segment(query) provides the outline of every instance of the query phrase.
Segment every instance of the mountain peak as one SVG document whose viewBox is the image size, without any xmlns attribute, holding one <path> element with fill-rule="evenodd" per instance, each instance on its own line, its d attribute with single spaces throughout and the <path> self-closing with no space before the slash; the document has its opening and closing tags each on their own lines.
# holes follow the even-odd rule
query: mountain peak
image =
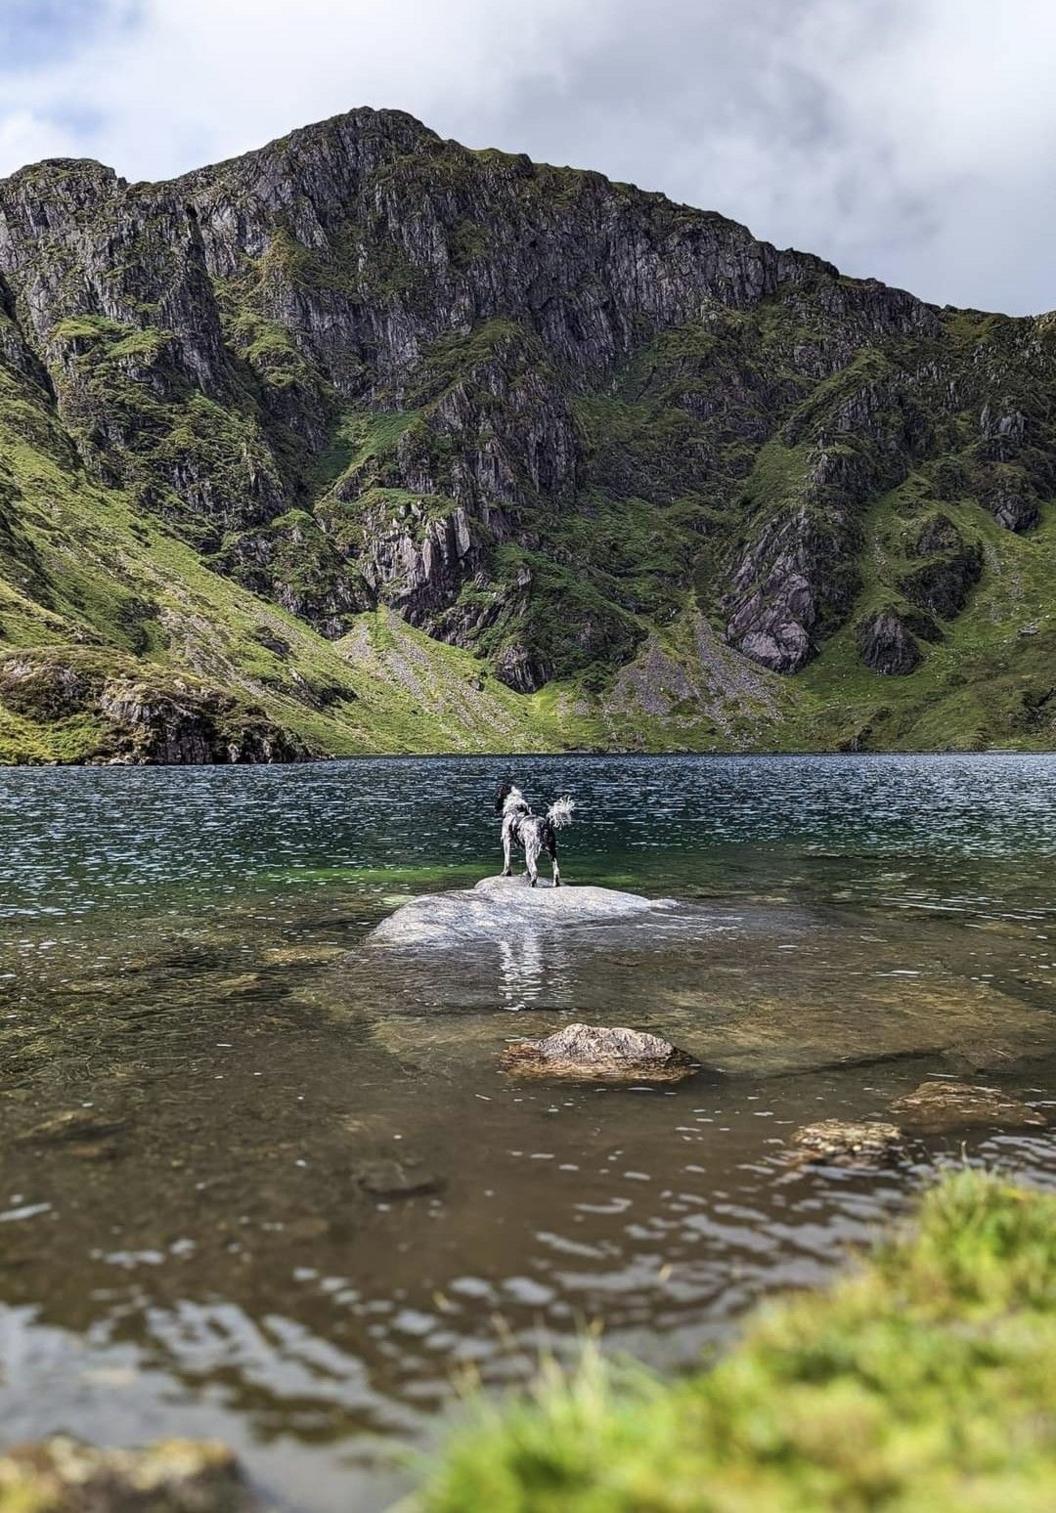
<svg viewBox="0 0 1056 1513">
<path fill-rule="evenodd" d="M 184 743 L 171 730 L 135 750 L 224 750 L 219 725 L 246 694 L 302 748 L 344 750 L 435 741 L 524 745 L 543 707 L 565 711 L 568 741 L 638 747 L 916 743 L 946 739 L 925 711 L 942 700 L 965 743 L 1044 729 L 1048 667 L 1046 536 L 1029 537 L 1056 490 L 1056 333 L 1051 324 L 937 309 L 874 280 L 852 280 L 812 255 L 778 250 L 734 222 L 592 174 L 446 141 L 405 113 L 360 107 L 169 183 L 126 185 L 110 168 L 71 159 L 36 166 L 0 183 L 0 506 L 14 533 L 0 536 L 1 645 L 73 648 L 11 663 L 10 692 L 41 750 L 58 751 L 52 710 L 104 745 L 141 704 L 115 688 L 138 657 L 162 706 L 184 676 L 212 679 L 194 707 L 215 726 Z M 234 751 L 293 750 L 246 718 Z M 962 638 L 974 649 L 981 703 L 964 693 L 955 657 Z M 428 724 L 435 689 L 449 712 Z"/>
</svg>

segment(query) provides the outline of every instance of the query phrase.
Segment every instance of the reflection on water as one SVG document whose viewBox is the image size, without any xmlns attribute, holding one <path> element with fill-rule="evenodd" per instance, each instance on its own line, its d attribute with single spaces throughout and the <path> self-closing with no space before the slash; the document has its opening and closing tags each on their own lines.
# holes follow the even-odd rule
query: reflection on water
<svg viewBox="0 0 1056 1513">
<path fill-rule="evenodd" d="M 564 876 L 680 899 L 671 914 L 558 934 L 525 932 L 453 955 L 361 950 L 364 933 L 407 893 L 468 884 L 499 865 L 490 796 L 503 765 L 490 760 L 358 762 L 297 769 L 9 772 L 0 777 L 3 1138 L 0 1147 L 0 1407 L 8 1440 L 60 1428 L 112 1443 L 177 1432 L 227 1437 L 266 1486 L 303 1509 L 377 1509 L 407 1484 L 390 1451 L 429 1436 L 461 1370 L 498 1384 L 524 1375 L 542 1347 L 570 1350 L 585 1323 L 600 1320 L 612 1344 L 673 1369 L 719 1338 L 763 1290 L 821 1281 L 939 1159 L 960 1158 L 961 1134 L 935 1140 L 911 1173 L 789 1172 L 779 1155 L 790 1130 L 811 1117 L 875 1114 L 929 1072 L 972 1072 L 1045 1105 L 1056 1066 L 1053 1008 L 1056 761 L 1033 757 L 847 759 L 525 759 L 517 768 L 537 803 L 570 789 L 582 807 L 564 847 Z M 707 1067 L 685 1085 L 637 1088 L 510 1082 L 495 1067 L 507 1038 L 553 1029 L 573 1017 L 662 1029 Z M 967 1155 L 1056 1181 L 1050 1134 L 971 1133 Z"/>
</svg>

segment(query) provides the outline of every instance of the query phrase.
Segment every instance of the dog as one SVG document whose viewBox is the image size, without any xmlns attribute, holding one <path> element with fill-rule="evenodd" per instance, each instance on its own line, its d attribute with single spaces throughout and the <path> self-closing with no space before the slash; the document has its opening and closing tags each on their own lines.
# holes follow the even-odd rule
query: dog
<svg viewBox="0 0 1056 1513">
<path fill-rule="evenodd" d="M 572 798 L 565 796 L 555 800 L 545 815 L 535 815 L 518 787 L 507 781 L 500 785 L 496 794 L 495 808 L 502 821 L 501 833 L 504 863 L 502 877 L 512 876 L 512 848 L 515 843 L 523 849 L 530 886 L 534 888 L 538 880 L 538 860 L 544 849 L 552 861 L 554 887 L 561 887 L 556 831 L 571 824 L 575 804 Z"/>
</svg>

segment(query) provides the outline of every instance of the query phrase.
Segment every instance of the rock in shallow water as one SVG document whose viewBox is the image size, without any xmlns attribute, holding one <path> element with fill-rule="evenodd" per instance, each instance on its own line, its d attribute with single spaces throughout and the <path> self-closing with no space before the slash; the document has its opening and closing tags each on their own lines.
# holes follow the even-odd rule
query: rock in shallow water
<svg viewBox="0 0 1056 1513">
<path fill-rule="evenodd" d="M 16 1446 L 0 1457 L 0 1500 L 5 1508 L 46 1509 L 48 1513 L 247 1513 L 257 1505 L 244 1485 L 233 1453 L 217 1441 L 166 1440 L 140 1450 L 102 1449 L 59 1435 L 43 1441 Z"/>
<path fill-rule="evenodd" d="M 502 1060 L 507 1069 L 521 1075 L 628 1080 L 678 1080 L 694 1071 L 693 1059 L 659 1036 L 623 1027 L 597 1027 L 576 1023 L 543 1039 L 519 1041 L 506 1048 Z"/>
<path fill-rule="evenodd" d="M 883 1122 L 857 1122 L 828 1119 L 798 1129 L 792 1136 L 793 1159 L 802 1164 L 812 1163 L 851 1166 L 878 1166 L 891 1165 L 906 1158 L 908 1151 L 907 1143 L 900 1128 L 894 1124 Z"/>
<path fill-rule="evenodd" d="M 53 1144 L 90 1137 L 110 1135 L 122 1131 L 128 1122 L 121 1118 L 100 1115 L 87 1110 L 74 1109 L 60 1112 L 50 1116 L 21 1135 L 17 1142 L 21 1144 Z"/>
<path fill-rule="evenodd" d="M 364 1191 L 376 1198 L 389 1199 L 429 1196 L 439 1193 L 443 1185 L 441 1179 L 412 1159 L 404 1162 L 389 1158 L 381 1158 L 363 1163 L 355 1170 L 354 1176 Z"/>
<path fill-rule="evenodd" d="M 524 876 L 516 878 L 493 877 L 482 880 L 474 888 L 413 897 L 374 929 L 366 939 L 370 945 L 425 945 L 442 946 L 496 937 L 513 930 L 609 921 L 668 907 L 670 901 L 652 900 L 638 895 L 600 887 L 567 885 L 556 889 L 540 880 L 539 886 L 532 890 Z"/>
<path fill-rule="evenodd" d="M 935 1080 L 925 1082 L 890 1105 L 890 1109 L 908 1125 L 917 1130 L 935 1133 L 972 1126 L 994 1126 L 1010 1128 L 1046 1127 L 1048 1117 L 1020 1100 L 991 1087 L 948 1081 Z"/>
</svg>

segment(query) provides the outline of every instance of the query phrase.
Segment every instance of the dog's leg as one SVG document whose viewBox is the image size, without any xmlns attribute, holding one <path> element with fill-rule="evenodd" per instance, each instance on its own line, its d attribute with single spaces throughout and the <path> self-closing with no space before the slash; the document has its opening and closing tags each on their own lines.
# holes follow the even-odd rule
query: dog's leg
<svg viewBox="0 0 1056 1513">
<path fill-rule="evenodd" d="M 557 888 L 561 885 L 557 843 L 555 830 L 552 825 L 547 825 L 543 837 L 545 848 L 552 862 L 553 874 L 553 886 Z"/>
<path fill-rule="evenodd" d="M 502 837 L 504 863 L 502 876 L 507 877 L 512 876 L 512 838 L 508 827 L 504 825 Z"/>
<path fill-rule="evenodd" d="M 525 836 L 525 851 L 526 869 L 528 873 L 531 887 L 535 888 L 538 878 L 537 862 L 540 851 L 539 839 L 534 829 Z"/>
</svg>

